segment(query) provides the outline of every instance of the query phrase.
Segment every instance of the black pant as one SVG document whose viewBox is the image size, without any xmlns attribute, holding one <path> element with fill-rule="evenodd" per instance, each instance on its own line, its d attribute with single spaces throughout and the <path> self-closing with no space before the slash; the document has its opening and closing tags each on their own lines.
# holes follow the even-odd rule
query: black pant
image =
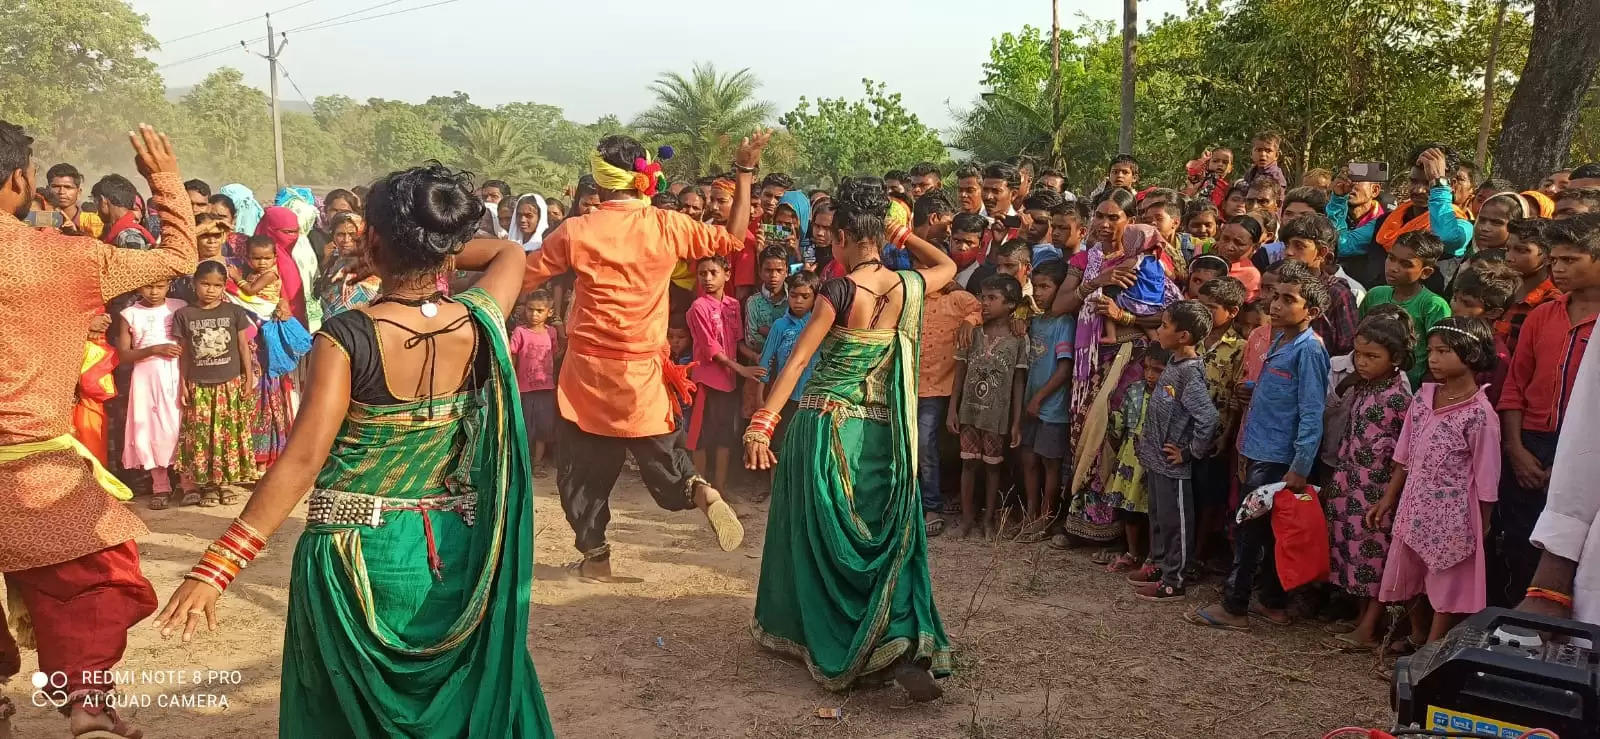
<svg viewBox="0 0 1600 739">
<path fill-rule="evenodd" d="M 1229 613 L 1236 616 L 1247 615 L 1252 589 L 1259 586 L 1261 603 L 1265 608 L 1280 609 L 1287 606 L 1287 597 L 1276 572 L 1274 552 L 1275 541 L 1271 526 L 1271 515 L 1269 513 L 1237 526 L 1235 533 L 1236 544 L 1234 561 L 1224 586 L 1223 608 Z M 1286 464 L 1249 460 L 1242 491 L 1247 493 L 1263 485 L 1280 482 L 1291 466 Z"/>
<path fill-rule="evenodd" d="M 610 553 L 605 534 L 610 518 L 609 497 L 618 478 L 627 453 L 632 452 L 646 488 L 659 506 L 672 512 L 694 508 L 694 487 L 705 482 L 694 469 L 681 429 L 662 435 L 628 438 L 602 436 L 585 432 L 565 418 L 558 420 L 556 445 L 557 485 L 564 513 L 576 536 L 575 546 L 588 559 L 606 559 Z"/>
<path fill-rule="evenodd" d="M 1524 488 L 1518 483 L 1508 455 L 1504 460 L 1499 489 L 1499 499 L 1492 510 L 1490 534 L 1486 545 L 1488 558 L 1486 562 L 1487 595 L 1489 606 L 1515 607 L 1523 598 L 1543 552 L 1530 543 L 1531 533 L 1546 504 L 1547 488 Z M 1525 431 L 1521 433 L 1522 444 L 1547 471 L 1554 462 L 1558 436 L 1556 432 Z"/>
</svg>

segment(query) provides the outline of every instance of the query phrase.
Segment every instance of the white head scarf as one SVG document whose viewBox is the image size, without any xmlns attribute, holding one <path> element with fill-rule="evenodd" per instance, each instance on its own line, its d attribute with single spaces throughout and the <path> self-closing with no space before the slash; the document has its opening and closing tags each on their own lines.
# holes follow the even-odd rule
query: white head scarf
<svg viewBox="0 0 1600 739">
<path fill-rule="evenodd" d="M 530 253 L 542 248 L 543 235 L 549 226 L 548 209 L 544 198 L 537 194 L 530 194 L 519 197 L 514 208 L 509 239 L 522 245 L 525 251 Z M 518 215 L 521 205 L 527 202 L 532 202 L 539 211 L 539 218 L 532 234 L 522 233 Z"/>
</svg>

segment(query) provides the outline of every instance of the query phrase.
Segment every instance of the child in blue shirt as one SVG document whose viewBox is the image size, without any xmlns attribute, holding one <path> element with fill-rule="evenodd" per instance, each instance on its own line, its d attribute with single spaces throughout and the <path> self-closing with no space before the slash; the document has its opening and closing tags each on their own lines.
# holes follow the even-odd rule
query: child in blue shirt
<svg viewBox="0 0 1600 739">
<path fill-rule="evenodd" d="M 1042 539 L 1054 517 L 1054 510 L 1061 486 L 1062 461 L 1068 454 L 1069 434 L 1068 396 L 1073 365 L 1073 348 L 1076 325 L 1075 316 L 1044 313 L 1030 318 L 1028 323 L 1029 345 L 1022 438 L 1019 454 L 1022 467 L 1026 511 L 1029 521 L 1022 534 L 1023 540 Z M 1047 259 L 1035 267 L 1030 274 L 1034 299 L 1044 307 L 1052 304 L 1057 290 L 1066 277 L 1067 264 L 1059 259 Z"/>
<path fill-rule="evenodd" d="M 810 320 L 820 278 L 815 272 L 801 271 L 786 277 L 785 282 L 788 310 L 773 323 L 768 333 L 758 365 L 768 370 L 764 383 L 776 377 L 788 360 L 800 334 Z M 774 445 L 780 441 L 788 419 L 793 417 L 815 364 L 818 354 L 813 354 L 811 361 L 784 407 L 779 425 L 774 435 Z"/>
<path fill-rule="evenodd" d="M 1241 491 L 1246 492 L 1281 480 L 1293 492 L 1304 488 L 1318 453 L 1322 433 L 1330 364 L 1327 351 L 1309 325 L 1329 305 L 1329 294 L 1320 276 L 1296 260 L 1282 262 L 1270 309 L 1272 341 L 1249 402 L 1243 426 L 1241 452 L 1247 467 Z M 1236 552 L 1232 571 L 1227 578 L 1222 602 L 1188 614 L 1188 621 L 1200 625 L 1233 630 L 1248 630 L 1251 612 L 1273 622 L 1287 622 L 1287 598 L 1276 572 L 1270 515 L 1245 521 L 1236 529 Z M 1256 577 L 1260 576 L 1260 603 L 1249 603 Z"/>
</svg>

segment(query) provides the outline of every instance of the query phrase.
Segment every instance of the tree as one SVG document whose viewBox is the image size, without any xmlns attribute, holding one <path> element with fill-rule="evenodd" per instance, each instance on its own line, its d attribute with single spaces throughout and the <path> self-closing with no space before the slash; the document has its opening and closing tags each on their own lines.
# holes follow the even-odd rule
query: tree
<svg viewBox="0 0 1600 739">
<path fill-rule="evenodd" d="M 938 135 L 905 109 L 900 93 L 887 93 L 885 84 L 863 79 L 865 99 L 857 100 L 819 98 L 814 112 L 809 101 L 803 96 L 795 109 L 779 120 L 795 138 L 800 156 L 799 172 L 818 185 L 833 186 L 844 176 L 863 174 L 880 176 L 889 169 L 902 168 L 919 161 L 942 161 L 948 157 Z"/>
<path fill-rule="evenodd" d="M 666 166 L 672 176 L 692 179 L 724 167 L 739 139 L 770 118 L 773 112 L 771 104 L 755 99 L 759 82 L 747 68 L 728 74 L 719 74 L 713 64 L 696 64 L 687 78 L 675 72 L 665 73 L 649 86 L 656 96 L 656 104 L 633 120 L 633 127 L 646 135 L 675 147 L 676 155 Z"/>
<path fill-rule="evenodd" d="M 441 138 L 442 118 L 430 118 L 425 112 L 412 109 L 420 106 L 376 99 L 368 102 L 374 120 L 374 149 L 370 152 L 374 169 L 379 172 L 393 171 L 417 165 L 428 160 L 447 162 L 458 162 L 458 154 Z"/>
<path fill-rule="evenodd" d="M 462 166 L 482 177 L 516 177 L 532 169 L 539 158 L 534 143 L 526 136 L 526 126 L 498 115 L 490 114 L 470 121 L 459 130 L 462 143 Z"/>
<path fill-rule="evenodd" d="M 210 74 L 183 97 L 179 104 L 183 126 L 175 144 L 185 151 L 185 170 L 245 183 L 267 183 L 274 178 L 273 146 L 268 97 L 261 91 L 243 84 L 242 73 L 230 67 L 223 67 Z"/>
<path fill-rule="evenodd" d="M 171 108 L 162 98 L 162 86 L 154 64 L 142 55 L 157 45 L 145 29 L 146 19 L 120 0 L 77 0 L 65 3 L 36 0 L 12 0 L 6 3 L 5 23 L 0 25 L 0 117 L 25 128 L 35 137 L 41 157 L 64 158 L 67 153 L 127 167 L 126 132 L 140 121 L 168 124 Z"/>
<path fill-rule="evenodd" d="M 1584 98 L 1600 66 L 1600 15 L 1592 0 L 1534 0 L 1533 34 L 1524 70 L 1508 103 L 1496 147 L 1496 174 L 1524 185 L 1537 184 L 1544 175 L 1561 167 L 1568 153 Z"/>
</svg>

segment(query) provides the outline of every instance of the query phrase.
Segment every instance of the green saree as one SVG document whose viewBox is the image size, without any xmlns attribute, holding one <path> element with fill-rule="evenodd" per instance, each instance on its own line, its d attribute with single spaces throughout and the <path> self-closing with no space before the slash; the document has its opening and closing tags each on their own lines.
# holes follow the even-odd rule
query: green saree
<svg viewBox="0 0 1600 739">
<path fill-rule="evenodd" d="M 379 526 L 343 523 L 308 523 L 293 557 L 282 682 L 279 735 L 285 737 L 495 737 L 537 738 L 553 735 L 527 643 L 533 562 L 531 474 L 518 396 L 499 309 L 484 291 L 473 289 L 456 296 L 477 325 L 482 349 L 492 350 L 489 379 L 479 390 L 394 405 L 352 403 L 315 485 L 314 497 L 326 490 L 411 500 L 437 496 L 476 496 L 473 521 L 454 511 L 384 511 Z"/>
<path fill-rule="evenodd" d="M 845 690 L 860 677 L 884 670 L 906 654 L 940 678 L 950 673 L 951 650 L 933 600 L 916 467 L 916 386 L 923 283 L 917 272 L 901 271 L 906 303 L 895 329 L 832 328 L 823 341 L 798 411 L 791 418 L 780 448 L 751 633 L 761 646 L 802 659 L 815 679 L 829 690 Z"/>
</svg>

